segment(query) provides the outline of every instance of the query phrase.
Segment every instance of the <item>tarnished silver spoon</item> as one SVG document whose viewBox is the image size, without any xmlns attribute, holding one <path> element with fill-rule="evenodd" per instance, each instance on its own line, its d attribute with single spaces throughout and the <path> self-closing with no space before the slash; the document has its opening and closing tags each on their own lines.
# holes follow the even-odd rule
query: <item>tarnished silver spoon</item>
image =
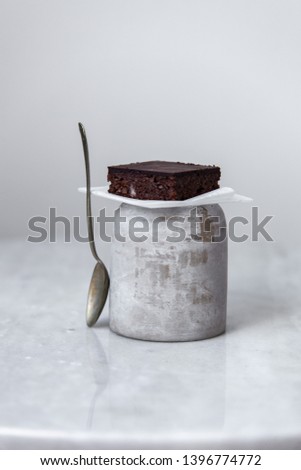
<svg viewBox="0 0 301 470">
<path fill-rule="evenodd" d="M 93 256 L 97 262 L 94 269 L 90 283 L 88 294 L 86 313 L 86 322 L 89 327 L 92 327 L 97 321 L 102 311 L 106 301 L 109 289 L 110 282 L 109 275 L 105 266 L 97 254 L 95 243 L 91 208 L 91 192 L 90 173 L 89 152 L 87 139 L 85 130 L 83 125 L 79 123 L 79 128 L 82 140 L 85 161 L 86 177 L 86 212 L 88 231 L 89 244 Z"/>
</svg>

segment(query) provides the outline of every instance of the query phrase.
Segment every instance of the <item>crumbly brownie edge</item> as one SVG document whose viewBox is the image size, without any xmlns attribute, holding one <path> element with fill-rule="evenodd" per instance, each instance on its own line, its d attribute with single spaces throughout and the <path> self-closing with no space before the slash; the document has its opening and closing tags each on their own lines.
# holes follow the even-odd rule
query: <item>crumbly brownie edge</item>
<svg viewBox="0 0 301 470">
<path fill-rule="evenodd" d="M 125 197 L 144 200 L 176 200 L 176 178 L 173 176 L 158 176 L 143 174 L 145 175 L 140 174 L 138 178 L 136 173 L 128 172 L 124 173 L 118 172 L 119 173 L 108 174 L 108 180 L 110 184 L 108 192 Z"/>
<path fill-rule="evenodd" d="M 163 176 L 144 174 L 140 174 L 137 178 L 137 173 L 129 171 L 108 174 L 108 180 L 110 183 L 109 192 L 120 196 L 145 200 L 185 200 L 196 196 L 219 188 L 220 171 L 220 167 L 212 167 L 196 171 L 192 173 L 181 174 L 176 176 Z"/>
<path fill-rule="evenodd" d="M 219 167 L 215 167 L 214 169 L 209 169 L 197 172 L 193 174 L 188 174 L 179 176 L 176 181 L 176 186 L 177 200 L 183 200 L 191 198 L 219 188 L 219 181 L 221 172 Z"/>
</svg>

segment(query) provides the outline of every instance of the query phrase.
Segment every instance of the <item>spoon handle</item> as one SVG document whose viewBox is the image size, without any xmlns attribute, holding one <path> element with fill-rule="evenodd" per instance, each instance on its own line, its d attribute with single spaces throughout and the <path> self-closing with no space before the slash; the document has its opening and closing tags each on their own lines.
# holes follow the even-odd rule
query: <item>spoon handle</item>
<svg viewBox="0 0 301 470">
<path fill-rule="evenodd" d="M 89 245 L 93 256 L 97 262 L 103 264 L 98 255 L 96 249 L 94 238 L 94 234 L 92 217 L 91 204 L 91 193 L 90 172 L 89 151 L 87 139 L 85 129 L 82 123 L 78 123 L 79 128 L 82 140 L 84 154 L 86 174 L 86 215 L 88 230 Z"/>
</svg>

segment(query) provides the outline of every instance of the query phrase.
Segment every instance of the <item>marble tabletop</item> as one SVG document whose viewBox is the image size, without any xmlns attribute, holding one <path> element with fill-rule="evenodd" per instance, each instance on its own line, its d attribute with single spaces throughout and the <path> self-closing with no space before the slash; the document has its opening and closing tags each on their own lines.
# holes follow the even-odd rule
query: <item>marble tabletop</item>
<svg viewBox="0 0 301 470">
<path fill-rule="evenodd" d="M 163 449 L 227 449 L 274 448 L 301 449 L 301 253 L 288 254 L 275 244 L 267 243 L 262 246 L 254 244 L 230 247 L 228 317 L 226 334 L 209 340 L 186 343 L 158 343 L 133 340 L 118 336 L 109 330 L 107 309 L 94 329 L 88 329 L 85 324 L 84 312 L 88 285 L 94 264 L 87 246 L 83 244 L 46 243 L 38 244 L 19 240 L 5 241 L 1 240 L 0 349 L 0 449 Z"/>
</svg>

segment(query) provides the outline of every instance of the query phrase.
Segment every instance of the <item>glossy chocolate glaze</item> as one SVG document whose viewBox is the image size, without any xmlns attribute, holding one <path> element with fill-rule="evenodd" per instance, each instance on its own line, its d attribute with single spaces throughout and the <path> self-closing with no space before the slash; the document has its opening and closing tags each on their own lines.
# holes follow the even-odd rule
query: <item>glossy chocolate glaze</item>
<svg viewBox="0 0 301 470">
<path fill-rule="evenodd" d="M 134 173 L 150 173 L 155 175 L 174 176 L 181 175 L 193 172 L 208 170 L 216 170 L 218 167 L 215 166 L 176 162 L 166 161 L 147 161 L 145 162 L 139 162 L 135 163 L 112 166 L 108 166 L 109 174 L 118 173 L 125 173 L 129 172 Z"/>
</svg>

